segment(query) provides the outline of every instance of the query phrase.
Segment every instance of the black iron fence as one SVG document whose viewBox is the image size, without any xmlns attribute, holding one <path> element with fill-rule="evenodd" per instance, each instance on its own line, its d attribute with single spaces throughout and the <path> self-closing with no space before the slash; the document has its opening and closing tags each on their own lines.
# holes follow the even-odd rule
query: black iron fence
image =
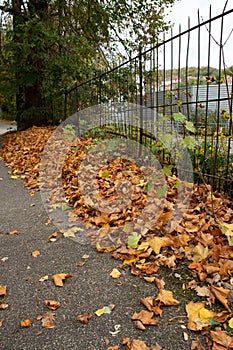
<svg viewBox="0 0 233 350">
<path fill-rule="evenodd" d="M 79 111 L 91 106 L 115 102 L 123 102 L 137 104 L 152 109 L 166 130 L 171 129 L 180 138 L 189 138 L 189 149 L 195 175 L 195 181 L 205 181 L 212 184 L 215 189 L 226 192 L 233 198 L 233 134 L 232 105 L 233 87 L 232 83 L 233 73 L 233 53 L 226 58 L 233 45 L 233 30 L 226 23 L 233 23 L 233 9 L 212 18 L 210 9 L 209 19 L 203 22 L 198 12 L 198 24 L 191 28 L 189 20 L 188 27 L 184 32 L 179 26 L 179 33 L 174 35 L 172 30 L 161 38 L 158 38 L 153 46 L 149 48 L 139 48 L 138 55 L 106 72 L 93 77 L 82 83 L 78 83 L 58 96 L 52 98 L 49 102 L 52 108 L 53 118 L 57 120 L 62 120 Z M 166 152 L 160 150 L 160 145 L 155 138 L 154 127 L 156 120 L 148 119 L 151 124 L 151 132 L 145 131 L 143 127 L 143 122 L 139 117 L 138 126 L 131 128 L 124 123 L 114 122 L 114 132 L 129 137 L 137 138 L 140 142 L 163 154 L 161 161 L 167 161 Z M 99 127 L 108 122 L 99 120 Z"/>
</svg>

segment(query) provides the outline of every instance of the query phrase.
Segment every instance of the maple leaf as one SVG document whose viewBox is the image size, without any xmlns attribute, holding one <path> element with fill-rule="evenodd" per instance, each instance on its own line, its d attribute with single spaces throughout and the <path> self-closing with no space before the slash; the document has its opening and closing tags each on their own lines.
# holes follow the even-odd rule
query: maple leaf
<svg viewBox="0 0 233 350">
<path fill-rule="evenodd" d="M 141 237 L 141 234 L 136 233 L 138 232 L 133 232 L 132 234 L 128 236 L 127 243 L 128 247 L 134 249 L 138 247 L 138 243 Z"/>
<path fill-rule="evenodd" d="M 174 292 L 170 291 L 164 289 L 161 289 L 156 299 L 154 300 L 159 301 L 164 305 L 167 306 L 176 306 L 180 304 L 180 302 L 173 297 L 173 293 Z"/>
<path fill-rule="evenodd" d="M 165 237 L 155 237 L 149 242 L 150 246 L 156 254 L 159 254 L 162 247 L 166 247 L 172 244 L 172 242 L 169 238 Z"/>
<path fill-rule="evenodd" d="M 55 285 L 61 287 L 63 287 L 64 286 L 63 281 L 64 280 L 73 276 L 70 274 L 62 273 L 60 274 L 54 274 L 52 277 L 53 280 Z"/>
<path fill-rule="evenodd" d="M 192 260 L 195 262 L 199 262 L 207 258 L 208 258 L 208 257 L 210 253 L 210 251 L 208 247 L 204 247 L 202 244 L 198 243 L 198 245 L 194 247 L 193 252 L 192 250 L 193 255 Z"/>
<path fill-rule="evenodd" d="M 196 331 L 207 327 L 211 325 L 211 324 L 210 320 L 213 319 L 215 314 L 211 311 L 205 308 L 204 309 L 205 304 L 201 302 L 194 303 L 192 300 L 187 306 L 186 304 L 186 310 L 188 317 L 188 329 Z"/>
</svg>

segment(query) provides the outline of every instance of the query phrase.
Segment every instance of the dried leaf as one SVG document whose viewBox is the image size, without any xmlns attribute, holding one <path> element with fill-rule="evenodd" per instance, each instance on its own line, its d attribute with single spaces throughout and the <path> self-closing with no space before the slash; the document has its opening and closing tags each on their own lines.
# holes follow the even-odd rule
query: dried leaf
<svg viewBox="0 0 233 350">
<path fill-rule="evenodd" d="M 40 316 L 37 317 L 38 320 L 41 320 L 42 324 L 43 327 L 46 328 L 53 328 L 55 327 L 54 320 L 54 313 L 50 312 L 45 313 L 44 315 Z"/>
<path fill-rule="evenodd" d="M 81 322 L 81 323 L 88 324 L 89 321 L 92 316 L 90 313 L 84 312 L 86 313 L 81 314 L 77 316 L 77 320 Z"/>
<path fill-rule="evenodd" d="M 231 313 L 231 310 L 228 304 L 228 299 L 227 299 L 230 293 L 230 290 L 225 289 L 222 287 L 209 286 L 209 289 L 214 296 L 218 299 L 227 310 Z"/>
<path fill-rule="evenodd" d="M 68 278 L 72 277 L 72 275 L 70 274 L 62 273 L 60 274 L 54 274 L 52 277 L 53 280 L 55 285 L 61 287 L 63 287 L 64 286 L 63 281 Z"/>
<path fill-rule="evenodd" d="M 201 302 L 194 303 L 192 300 L 187 306 L 186 304 L 186 310 L 188 317 L 188 329 L 196 331 L 207 327 L 211 325 L 211 324 L 210 320 L 214 318 L 214 313 L 211 311 L 204 308 L 205 304 Z"/>
<path fill-rule="evenodd" d="M 24 319 L 26 320 L 22 320 L 20 321 L 20 325 L 22 328 L 26 328 L 31 326 L 31 322 L 30 319 Z"/>
<path fill-rule="evenodd" d="M 117 279 L 121 277 L 121 273 L 118 269 L 114 268 L 110 274 L 111 277 L 115 279 Z"/>
<path fill-rule="evenodd" d="M 138 313 L 135 312 L 132 317 L 132 320 L 139 320 L 145 325 L 158 325 L 158 320 L 153 319 L 153 312 L 151 312 L 144 310 L 142 310 Z"/>
<path fill-rule="evenodd" d="M 0 295 L 1 297 L 5 297 L 6 295 L 7 290 L 7 286 L 6 285 L 4 286 L 0 286 Z"/>
<path fill-rule="evenodd" d="M 19 231 L 17 230 L 13 230 L 7 233 L 10 235 L 20 234 L 19 233 Z"/>
<path fill-rule="evenodd" d="M 227 334 L 227 333 L 220 330 L 216 330 L 218 331 L 211 331 L 210 333 L 212 338 L 214 342 L 226 348 L 226 350 L 233 348 L 233 338 L 228 335 Z"/>
<path fill-rule="evenodd" d="M 49 276 L 47 275 L 43 276 L 39 279 L 40 282 L 44 282 L 44 281 L 48 280 Z"/>
<path fill-rule="evenodd" d="M 61 304 L 59 304 L 61 303 L 53 300 L 45 300 L 45 304 L 49 309 L 54 310 L 55 310 L 60 307 Z"/>
<path fill-rule="evenodd" d="M 170 291 L 164 289 L 161 289 L 156 299 L 154 300 L 159 301 L 164 305 L 167 306 L 175 306 L 180 304 L 180 302 L 173 297 L 173 293 L 174 292 Z"/>
<path fill-rule="evenodd" d="M 149 242 L 150 244 L 150 246 L 156 254 L 159 254 L 162 247 L 166 247 L 172 244 L 172 242 L 169 238 L 165 237 L 155 237 Z"/>
<path fill-rule="evenodd" d="M 7 308 L 8 308 L 9 305 L 5 303 L 0 303 L 0 311 L 2 309 L 3 310 Z"/>
<path fill-rule="evenodd" d="M 32 257 L 38 257 L 40 255 L 40 251 L 38 250 L 36 250 L 31 253 Z"/>
</svg>

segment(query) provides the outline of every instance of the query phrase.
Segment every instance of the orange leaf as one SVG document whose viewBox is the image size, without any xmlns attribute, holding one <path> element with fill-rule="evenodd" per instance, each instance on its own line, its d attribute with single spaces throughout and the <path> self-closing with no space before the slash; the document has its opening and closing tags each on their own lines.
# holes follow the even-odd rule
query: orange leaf
<svg viewBox="0 0 233 350">
<path fill-rule="evenodd" d="M 6 295 L 7 286 L 0 286 L 0 296 L 5 297 Z"/>
<path fill-rule="evenodd" d="M 23 328 L 30 327 L 31 325 L 31 321 L 29 319 L 25 319 L 25 320 L 20 321 L 20 326 Z"/>
<path fill-rule="evenodd" d="M 165 237 L 155 237 L 149 242 L 150 244 L 150 246 L 156 254 L 159 254 L 162 247 L 166 247 L 172 244 L 172 242 L 169 238 Z"/>
<path fill-rule="evenodd" d="M 186 311 L 188 315 L 188 329 L 196 331 L 201 330 L 206 327 L 210 326 L 210 324 L 209 320 L 214 317 L 214 313 L 211 311 L 204 308 L 205 304 L 201 302 L 194 303 L 192 300 L 187 306 L 186 304 Z"/>
<path fill-rule="evenodd" d="M 63 281 L 64 280 L 70 277 L 72 277 L 72 275 L 70 274 L 63 273 L 59 274 L 54 274 L 52 277 L 53 280 L 55 285 L 61 287 L 63 287 L 64 286 Z"/>
<path fill-rule="evenodd" d="M 40 255 L 40 251 L 38 250 L 33 251 L 31 254 L 33 257 L 36 257 Z"/>
<path fill-rule="evenodd" d="M 20 234 L 19 233 L 19 231 L 18 230 L 14 230 L 7 233 L 10 235 Z"/>
<path fill-rule="evenodd" d="M 118 269 L 114 268 L 110 274 L 111 277 L 115 279 L 117 279 L 121 277 L 121 273 Z"/>
</svg>

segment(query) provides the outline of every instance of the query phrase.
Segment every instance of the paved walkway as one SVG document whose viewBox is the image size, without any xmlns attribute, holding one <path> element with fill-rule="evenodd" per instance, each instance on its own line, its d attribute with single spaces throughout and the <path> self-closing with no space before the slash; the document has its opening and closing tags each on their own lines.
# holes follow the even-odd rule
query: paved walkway
<svg viewBox="0 0 233 350">
<path fill-rule="evenodd" d="M 152 295 L 157 295 L 158 291 L 155 286 L 133 276 L 126 270 L 122 270 L 122 275 L 120 279 L 111 279 L 110 274 L 114 267 L 119 267 L 120 263 L 112 258 L 110 254 L 99 254 L 90 245 L 81 245 L 60 235 L 56 242 L 49 242 L 47 237 L 57 230 L 53 225 L 47 223 L 48 218 L 43 207 L 39 192 L 35 192 L 35 196 L 30 196 L 30 191 L 23 186 L 22 180 L 15 180 L 10 177 L 8 170 L 0 160 L 0 285 L 7 285 L 7 293 L 4 303 L 9 305 L 7 309 L 0 311 L 0 350 L 106 350 L 111 346 L 119 345 L 119 349 L 124 349 L 121 345 L 123 335 L 131 339 L 141 339 L 149 346 L 159 343 L 163 350 L 189 350 L 191 341 L 184 341 L 182 325 L 186 324 L 184 301 L 180 296 L 174 296 L 181 301 L 181 306 L 165 308 L 163 316 L 159 321 L 159 326 L 149 326 L 144 332 L 135 328 L 131 317 L 135 311 L 139 312 L 143 307 L 140 303 L 140 299 Z M 54 313 L 55 328 L 51 329 L 43 328 L 38 316 L 50 311 L 45 305 L 46 298 L 61 302 L 61 306 Z M 73 276 L 66 280 L 63 288 L 56 287 L 53 282 L 51 276 L 58 273 L 69 273 Z M 172 289 L 175 279 L 172 275 L 172 271 L 165 272 L 166 276 L 159 269 L 158 278 L 165 278 L 167 289 Z M 98 309 L 113 303 L 115 307 L 111 314 L 106 314 L 98 317 L 93 313 Z M 85 312 L 94 315 L 86 326 L 78 321 L 76 316 Z M 32 325 L 28 328 L 20 328 L 20 320 L 31 319 Z M 35 258 L 30 254 L 37 249 L 41 255 Z M 19 234 L 10 235 L 6 233 L 13 230 L 18 230 Z M 47 281 L 39 282 L 40 278 L 45 275 L 49 277 Z M 120 325 L 119 332 L 114 335 L 116 325 Z M 83 258 L 84 254 L 89 256 L 88 260 Z M 85 265 L 81 267 L 79 263 L 85 261 Z M 175 320 L 168 322 L 171 317 Z M 190 336 L 196 338 L 195 333 Z"/>
<path fill-rule="evenodd" d="M 0 119 L 0 135 L 1 135 L 9 131 L 13 131 L 16 130 L 17 126 L 16 126 L 15 122 L 14 122 L 7 120 Z"/>
</svg>

